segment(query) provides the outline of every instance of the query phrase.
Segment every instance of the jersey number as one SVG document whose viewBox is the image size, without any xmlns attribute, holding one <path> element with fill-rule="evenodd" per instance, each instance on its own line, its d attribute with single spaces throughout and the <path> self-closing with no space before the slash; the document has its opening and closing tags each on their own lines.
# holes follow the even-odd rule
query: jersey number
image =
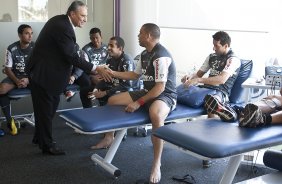
<svg viewBox="0 0 282 184">
<path fill-rule="evenodd" d="M 96 61 L 98 60 L 99 62 L 101 59 L 101 54 L 94 54 L 93 56 L 93 60 Z"/>
</svg>

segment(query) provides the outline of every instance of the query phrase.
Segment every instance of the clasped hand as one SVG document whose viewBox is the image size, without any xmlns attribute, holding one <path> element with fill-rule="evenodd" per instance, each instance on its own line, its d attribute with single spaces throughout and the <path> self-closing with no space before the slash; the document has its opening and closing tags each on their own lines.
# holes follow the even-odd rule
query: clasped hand
<svg viewBox="0 0 282 184">
<path fill-rule="evenodd" d="M 196 85 L 200 82 L 198 82 L 198 78 L 193 78 L 190 76 L 185 75 L 181 80 L 181 81 L 184 85 L 184 87 L 188 87 L 192 85 Z"/>
<path fill-rule="evenodd" d="M 99 72 L 97 73 L 101 75 L 106 82 L 110 82 L 112 81 L 113 73 L 111 69 L 107 67 L 109 66 L 107 65 L 99 65 L 98 67 L 97 65 L 96 71 Z"/>
<path fill-rule="evenodd" d="M 125 109 L 126 112 L 133 112 L 137 110 L 138 108 L 139 110 L 140 104 L 136 101 L 134 102 L 133 102 L 127 105 L 127 107 Z"/>
</svg>

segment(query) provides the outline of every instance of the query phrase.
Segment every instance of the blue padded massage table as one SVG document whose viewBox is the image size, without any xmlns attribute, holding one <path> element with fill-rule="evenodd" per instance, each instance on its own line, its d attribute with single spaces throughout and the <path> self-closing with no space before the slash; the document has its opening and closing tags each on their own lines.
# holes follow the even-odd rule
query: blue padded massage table
<svg viewBox="0 0 282 184">
<path fill-rule="evenodd" d="M 120 176 L 121 172 L 118 168 L 111 164 L 112 160 L 116 153 L 123 138 L 126 133 L 128 128 L 132 128 L 148 124 L 150 124 L 148 113 L 145 109 L 139 109 L 133 113 L 129 113 L 124 111 L 125 106 L 102 106 L 100 107 L 91 108 L 85 109 L 79 109 L 62 112 L 60 116 L 65 120 L 67 125 L 73 128 L 77 132 L 84 134 L 97 134 L 112 131 L 116 131 L 116 135 L 114 141 L 107 152 L 106 156 L 103 158 L 96 154 L 92 154 L 91 158 L 94 162 L 116 177 Z M 176 109 L 167 117 L 166 121 L 170 121 L 180 119 L 194 117 L 199 116 L 205 114 L 205 110 L 203 108 L 199 108 L 195 109 L 184 105 L 178 104 Z"/>
<path fill-rule="evenodd" d="M 140 109 L 133 113 L 129 113 L 125 112 L 123 106 L 104 106 L 100 107 L 93 108 L 87 109 L 80 109 L 68 111 L 63 112 L 60 116 L 67 121 L 67 125 L 73 128 L 78 132 L 86 134 L 97 134 L 105 132 L 113 131 L 113 130 L 117 131 L 114 141 L 104 158 L 101 158 L 99 155 L 95 154 L 91 155 L 92 160 L 113 175 L 117 177 L 121 175 L 121 171 L 117 168 L 111 164 L 112 160 L 115 155 L 118 148 L 128 128 L 138 127 L 143 125 L 150 124 L 148 113 L 144 109 Z M 241 65 L 239 73 L 237 78 L 231 91 L 231 94 L 229 98 L 232 103 L 238 104 L 242 103 L 243 89 L 241 85 L 249 76 L 252 70 L 252 60 L 241 60 Z M 202 115 L 206 113 L 203 108 L 192 108 L 178 103 L 177 108 L 167 117 L 166 121 L 171 121 L 179 119 L 195 117 Z"/>
<path fill-rule="evenodd" d="M 187 123 L 171 124 L 159 128 L 152 134 L 164 140 L 168 143 L 193 156 L 195 156 L 201 159 L 214 159 L 230 157 L 228 165 L 221 179 L 220 184 L 231 184 L 242 159 L 245 152 L 246 153 L 252 151 L 282 144 L 282 126 L 280 125 L 257 128 L 242 128 L 238 126 L 238 123 L 227 123 L 217 119 L 204 119 L 200 120 L 191 121 Z"/>
</svg>

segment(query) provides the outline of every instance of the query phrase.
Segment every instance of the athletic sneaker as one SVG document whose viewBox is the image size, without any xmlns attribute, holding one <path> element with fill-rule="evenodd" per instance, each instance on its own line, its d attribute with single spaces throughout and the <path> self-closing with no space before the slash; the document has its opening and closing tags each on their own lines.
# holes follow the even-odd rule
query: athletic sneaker
<svg viewBox="0 0 282 184">
<path fill-rule="evenodd" d="M 252 104 L 247 104 L 244 109 L 243 113 L 239 119 L 239 126 L 241 127 L 245 127 L 254 128 L 261 125 L 265 125 L 265 116 L 260 109 L 256 105 Z"/>
<path fill-rule="evenodd" d="M 258 110 L 259 110 L 257 105 L 252 104 L 247 104 L 243 110 L 244 111 L 240 114 L 239 121 L 239 126 L 243 127 L 247 127 L 247 126 L 250 122 L 255 116 Z"/>
<path fill-rule="evenodd" d="M 69 90 L 65 92 L 65 99 L 69 102 L 70 102 L 72 98 L 76 93 L 73 91 Z"/>
<path fill-rule="evenodd" d="M 7 125 L 10 130 L 10 134 L 12 135 L 16 135 L 18 132 L 17 128 L 15 124 L 15 122 L 13 118 L 11 118 L 11 121 L 7 123 Z"/>
<path fill-rule="evenodd" d="M 217 98 L 211 95 L 207 95 L 204 100 L 205 101 L 204 106 L 208 113 L 210 113 L 218 115 L 222 121 L 227 122 L 234 122 L 237 118 L 237 114 L 234 109 L 227 104 L 224 104 L 220 102 Z"/>
</svg>

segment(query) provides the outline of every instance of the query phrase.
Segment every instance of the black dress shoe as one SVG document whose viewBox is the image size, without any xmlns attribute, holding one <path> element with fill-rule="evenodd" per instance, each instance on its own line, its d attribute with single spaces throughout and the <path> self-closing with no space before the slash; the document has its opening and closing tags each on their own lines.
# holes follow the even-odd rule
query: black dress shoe
<svg viewBox="0 0 282 184">
<path fill-rule="evenodd" d="M 43 149 L 42 152 L 43 154 L 56 155 L 54 156 L 61 155 L 65 155 L 66 154 L 65 151 L 59 148 L 55 147 L 51 147 L 47 149 Z"/>
<path fill-rule="evenodd" d="M 39 144 L 39 142 L 37 138 L 33 138 L 32 140 L 32 144 L 37 145 Z"/>
<path fill-rule="evenodd" d="M 32 144 L 37 145 L 39 145 L 39 141 L 37 137 L 36 139 L 35 136 L 32 140 Z M 55 140 L 54 142 L 53 140 L 53 144 L 56 144 Z"/>
</svg>

